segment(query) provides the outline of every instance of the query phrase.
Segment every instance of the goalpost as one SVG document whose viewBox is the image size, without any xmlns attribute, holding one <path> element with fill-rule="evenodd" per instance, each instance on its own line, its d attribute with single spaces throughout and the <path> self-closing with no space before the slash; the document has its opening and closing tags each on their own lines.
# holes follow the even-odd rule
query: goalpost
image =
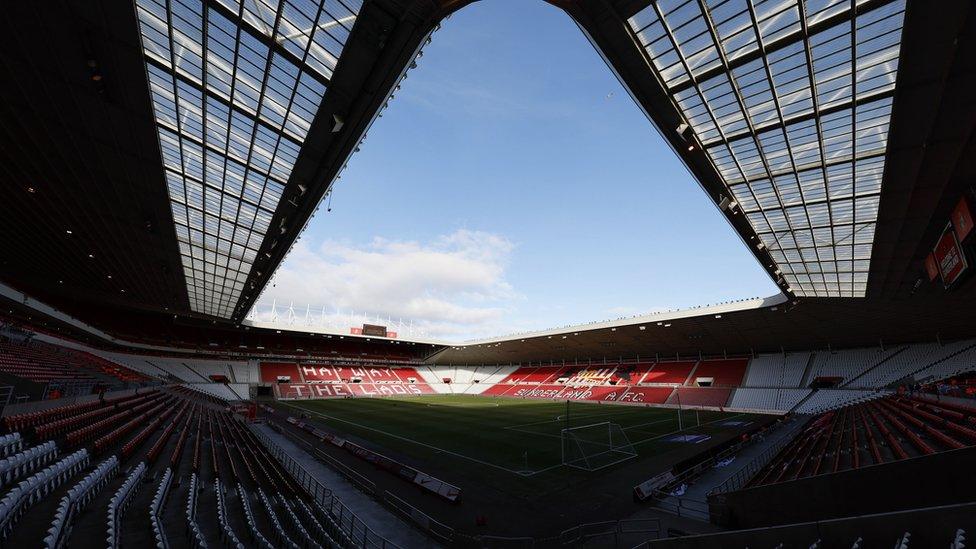
<svg viewBox="0 0 976 549">
<path fill-rule="evenodd" d="M 595 471 L 627 460 L 637 456 L 636 450 L 619 424 L 610 422 L 602 422 L 593 424 L 561 429 L 562 464 L 589 471 Z"/>
</svg>

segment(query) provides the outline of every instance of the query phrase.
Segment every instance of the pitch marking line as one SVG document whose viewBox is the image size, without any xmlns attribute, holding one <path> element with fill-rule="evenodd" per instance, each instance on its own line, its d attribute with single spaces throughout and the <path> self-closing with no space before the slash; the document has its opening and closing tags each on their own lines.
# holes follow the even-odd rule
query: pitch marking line
<svg viewBox="0 0 976 549">
<path fill-rule="evenodd" d="M 667 436 L 686 431 L 702 426 L 717 422 L 718 421 L 732 419 L 746 414 L 744 413 L 740 413 L 733 416 L 726 418 L 719 418 L 715 420 L 700 424 L 694 427 L 690 427 L 685 429 L 680 429 L 667 433 L 662 434 L 651 438 L 641 440 L 641 441 L 632 444 L 632 446 L 636 446 L 662 438 Z"/>
<path fill-rule="evenodd" d="M 467 403 L 447 404 L 437 403 L 426 403 L 426 407 L 434 407 L 457 408 L 486 408 L 501 407 L 498 403 L 483 404 Z"/>
<path fill-rule="evenodd" d="M 642 408 L 635 408 L 635 409 L 616 411 L 609 413 L 592 413 L 570 414 L 572 418 L 586 418 L 619 417 L 646 411 Z M 564 419 L 564 415 L 560 414 L 551 420 L 543 420 L 534 422 L 518 424 L 512 426 L 502 427 L 505 429 L 510 429 L 517 430 L 517 428 L 543 424 L 548 424 L 560 422 Z"/>
<path fill-rule="evenodd" d="M 526 474 L 524 471 L 519 471 L 511 469 L 492 463 L 441 448 L 374 428 L 312 410 L 296 406 L 286 402 L 285 405 L 291 407 L 329 419 L 345 423 L 364 429 L 382 434 L 399 440 L 426 447 L 436 451 L 508 472 L 522 476 L 531 476 L 537 473 Z"/>
<path fill-rule="evenodd" d="M 532 472 L 512 469 L 428 444 L 363 425 L 347 420 L 298 406 L 282 401 L 286 406 L 314 414 L 321 417 L 345 423 L 364 429 L 376 432 L 400 440 L 429 448 L 433 450 L 514 474 L 525 477 L 533 476 L 565 465 L 560 463 Z M 680 429 L 631 443 L 633 447 L 684 431 L 686 429 Z M 696 426 L 708 425 L 722 420 L 730 420 L 745 415 L 745 412 L 728 417 L 719 418 Z M 555 435 L 546 435 L 560 438 Z M 541 433 L 529 433 L 537 435 Z"/>
</svg>

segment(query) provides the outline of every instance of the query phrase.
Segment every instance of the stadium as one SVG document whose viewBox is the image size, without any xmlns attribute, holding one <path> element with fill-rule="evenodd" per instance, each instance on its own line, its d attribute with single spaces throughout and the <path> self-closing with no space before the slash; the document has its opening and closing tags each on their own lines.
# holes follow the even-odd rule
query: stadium
<svg viewBox="0 0 976 549">
<path fill-rule="evenodd" d="M 400 320 L 356 317 L 316 324 L 310 308 L 275 319 L 254 313 L 296 244 L 375 126 L 450 17 L 475 8 L 472 0 L 65 0 L 7 3 L 0 41 L 0 545 L 14 547 L 226 547 L 381 548 L 468 547 L 775 548 L 966 547 L 976 528 L 976 287 L 972 264 L 976 259 L 976 3 L 960 0 L 547 0 L 581 35 L 694 181 L 698 194 L 776 290 L 772 295 L 463 341 L 415 331 Z M 417 225 L 448 211 L 414 213 Z"/>
</svg>

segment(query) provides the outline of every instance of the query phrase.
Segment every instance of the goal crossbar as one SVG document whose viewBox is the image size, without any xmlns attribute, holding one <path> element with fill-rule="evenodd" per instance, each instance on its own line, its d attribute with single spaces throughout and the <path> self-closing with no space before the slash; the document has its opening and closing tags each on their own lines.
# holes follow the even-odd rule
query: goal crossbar
<svg viewBox="0 0 976 549">
<path fill-rule="evenodd" d="M 601 422 L 586 425 L 564 428 L 560 432 L 562 464 L 567 466 L 590 471 L 602 469 L 636 457 L 637 453 L 625 432 L 618 423 L 607 422 Z"/>
</svg>

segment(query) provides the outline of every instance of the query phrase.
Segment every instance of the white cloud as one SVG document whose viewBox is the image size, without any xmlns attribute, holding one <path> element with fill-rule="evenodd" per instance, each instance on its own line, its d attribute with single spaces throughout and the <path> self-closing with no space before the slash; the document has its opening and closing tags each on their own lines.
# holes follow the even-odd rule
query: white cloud
<svg viewBox="0 0 976 549">
<path fill-rule="evenodd" d="M 311 305 L 312 316 L 319 317 L 324 306 L 327 320 L 340 329 L 362 322 L 364 312 L 372 318 L 412 321 L 430 337 L 466 337 L 496 333 L 502 329 L 501 318 L 520 297 L 505 279 L 507 263 L 514 246 L 507 238 L 496 234 L 462 229 L 427 242 L 396 240 L 377 237 L 365 245 L 328 241 L 312 248 L 304 240 L 296 244 L 266 289 L 253 315 L 260 320 L 271 320 L 271 304 L 275 303 L 280 318 L 293 303 L 297 315 L 304 318 L 307 305 Z M 358 319 L 349 318 L 354 310 Z"/>
</svg>

